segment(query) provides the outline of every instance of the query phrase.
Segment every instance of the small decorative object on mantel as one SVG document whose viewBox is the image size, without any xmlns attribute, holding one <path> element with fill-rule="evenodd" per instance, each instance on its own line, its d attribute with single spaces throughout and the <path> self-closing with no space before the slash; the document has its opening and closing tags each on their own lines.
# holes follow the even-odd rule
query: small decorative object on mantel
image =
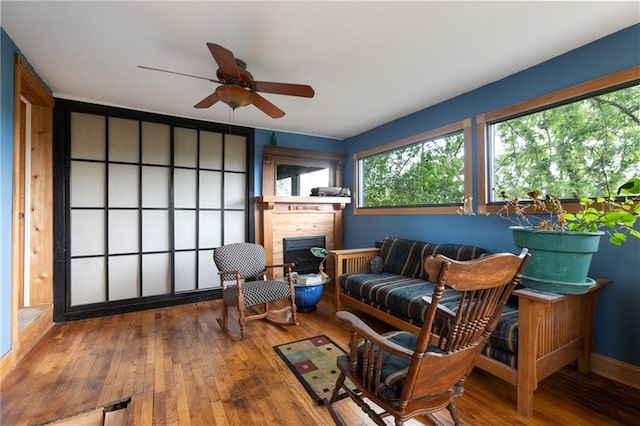
<svg viewBox="0 0 640 426">
<path fill-rule="evenodd" d="M 346 187 L 316 187 L 311 189 L 311 196 L 318 196 L 323 197 L 321 196 L 340 197 L 351 197 L 350 189 Z"/>
<path fill-rule="evenodd" d="M 277 139 L 275 133 L 276 132 L 272 132 L 271 136 L 270 137 L 270 145 L 275 146 L 277 145 Z"/>
<path fill-rule="evenodd" d="M 322 281 L 323 282 L 325 282 L 329 280 L 329 275 L 324 272 L 324 267 L 323 265 L 326 260 L 328 253 L 328 252 L 325 248 L 317 247 L 312 247 L 310 250 L 311 252 L 315 257 L 322 258 L 322 260 L 319 265 L 319 274 L 321 275 Z"/>
</svg>

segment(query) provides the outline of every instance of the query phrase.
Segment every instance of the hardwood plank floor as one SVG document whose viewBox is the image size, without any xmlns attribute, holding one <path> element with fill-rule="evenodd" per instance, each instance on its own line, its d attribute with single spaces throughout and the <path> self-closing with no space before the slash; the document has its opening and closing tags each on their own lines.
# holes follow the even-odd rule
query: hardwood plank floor
<svg viewBox="0 0 640 426">
<path fill-rule="evenodd" d="M 278 328 L 259 320 L 248 323 L 248 337 L 241 342 L 230 339 L 220 331 L 215 319 L 221 312 L 219 300 L 65 323 L 56 325 L 0 384 L 0 425 L 33 425 L 132 396 L 128 419 L 132 425 L 322 425 L 332 424 L 326 408 L 315 404 L 272 348 L 276 345 L 324 333 L 346 349 L 348 331 L 334 322 L 331 294 L 326 294 L 317 311 L 299 315 L 300 326 Z M 468 378 L 464 394 L 458 402 L 464 424 L 471 425 L 634 425 L 640 421 L 640 391 L 594 375 L 584 377 L 568 367 L 544 380 L 536 392 L 534 417 L 530 418 L 519 417 L 515 410 L 515 387 L 477 369 Z M 349 399 L 339 402 L 342 414 L 352 426 L 373 424 Z M 428 419 L 412 420 L 409 425 L 432 424 Z M 450 424 L 451 420 L 446 412 L 437 418 Z"/>
</svg>

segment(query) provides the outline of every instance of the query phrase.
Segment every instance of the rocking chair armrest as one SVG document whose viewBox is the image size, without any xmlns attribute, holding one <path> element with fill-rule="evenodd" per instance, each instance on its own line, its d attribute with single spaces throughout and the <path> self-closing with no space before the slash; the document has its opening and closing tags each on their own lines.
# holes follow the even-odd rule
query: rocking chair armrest
<svg viewBox="0 0 640 426">
<path fill-rule="evenodd" d="M 296 265 L 293 263 L 287 263 L 283 264 L 278 264 L 270 265 L 266 265 L 265 268 L 269 268 L 284 267 L 292 268 Z"/>
<path fill-rule="evenodd" d="M 391 341 L 378 333 L 357 317 L 351 313 L 346 311 L 338 311 L 335 316 L 338 322 L 349 326 L 352 330 L 355 330 L 358 334 L 372 342 L 386 352 L 399 356 L 409 358 L 413 355 L 414 352 L 402 346 Z"/>
<path fill-rule="evenodd" d="M 238 291 L 241 291 L 242 287 L 242 283 L 243 281 L 240 277 L 240 271 L 238 270 L 231 270 L 227 271 L 219 271 L 218 274 L 219 276 L 228 275 L 234 275 Z M 228 281 L 221 280 L 222 289 L 225 290 L 230 283 L 230 280 Z"/>
</svg>

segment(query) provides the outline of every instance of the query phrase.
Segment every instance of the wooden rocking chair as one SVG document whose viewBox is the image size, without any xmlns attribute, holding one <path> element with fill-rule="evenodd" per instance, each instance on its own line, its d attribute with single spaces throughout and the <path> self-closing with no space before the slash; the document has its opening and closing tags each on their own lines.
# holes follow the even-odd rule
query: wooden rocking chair
<svg viewBox="0 0 640 426">
<path fill-rule="evenodd" d="M 223 297 L 222 318 L 217 319 L 218 323 L 225 332 L 229 333 L 228 320 L 228 306 L 236 307 L 238 311 L 238 319 L 240 330 L 240 339 L 245 338 L 246 323 L 251 320 L 258 319 L 264 319 L 272 324 L 286 326 L 298 324 L 296 315 L 295 292 L 291 271 L 294 264 L 266 265 L 266 259 L 264 248 L 258 244 L 246 243 L 235 243 L 215 248 L 213 258 L 221 278 Z M 288 269 L 287 281 L 271 280 L 266 280 L 266 268 L 284 267 Z M 282 299 L 288 299 L 288 305 L 277 309 L 270 309 L 270 303 Z M 261 312 L 253 312 L 247 315 L 246 308 L 261 306 Z"/>
<path fill-rule="evenodd" d="M 418 336 L 400 330 L 380 335 L 351 313 L 342 311 L 335 314 L 338 321 L 351 327 L 349 353 L 339 357 L 336 364 L 341 372 L 330 400 L 325 402 L 336 424 L 345 424 L 335 405 L 341 388 L 379 425 L 385 425 L 383 417 L 394 416 L 396 425 L 402 425 L 407 420 L 418 415 L 425 415 L 436 421 L 430 414 L 447 407 L 456 425 L 460 425 L 460 417 L 454 400 L 462 395 L 464 381 L 471 372 L 486 342 L 497 323 L 508 299 L 518 282 L 530 256 L 524 248 L 519 256 L 510 253 L 496 254 L 472 261 L 454 261 L 441 255 L 425 259 L 425 269 L 434 285 L 433 294 L 422 299 L 429 304 L 423 326 Z M 365 398 L 382 408 L 383 412 L 377 413 L 366 403 Z M 345 385 L 345 378 L 349 379 L 360 392 L 356 393 Z"/>
</svg>

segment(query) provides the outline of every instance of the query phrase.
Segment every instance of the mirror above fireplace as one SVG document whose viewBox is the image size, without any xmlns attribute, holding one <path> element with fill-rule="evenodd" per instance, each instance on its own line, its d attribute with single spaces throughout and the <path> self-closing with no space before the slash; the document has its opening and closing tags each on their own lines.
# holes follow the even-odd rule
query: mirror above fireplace
<svg viewBox="0 0 640 426">
<path fill-rule="evenodd" d="M 344 158 L 344 154 L 281 147 L 270 145 L 265 145 L 263 155 L 263 176 L 262 192 L 263 196 L 310 197 L 311 188 L 318 187 L 328 187 L 341 186 Z"/>
</svg>

